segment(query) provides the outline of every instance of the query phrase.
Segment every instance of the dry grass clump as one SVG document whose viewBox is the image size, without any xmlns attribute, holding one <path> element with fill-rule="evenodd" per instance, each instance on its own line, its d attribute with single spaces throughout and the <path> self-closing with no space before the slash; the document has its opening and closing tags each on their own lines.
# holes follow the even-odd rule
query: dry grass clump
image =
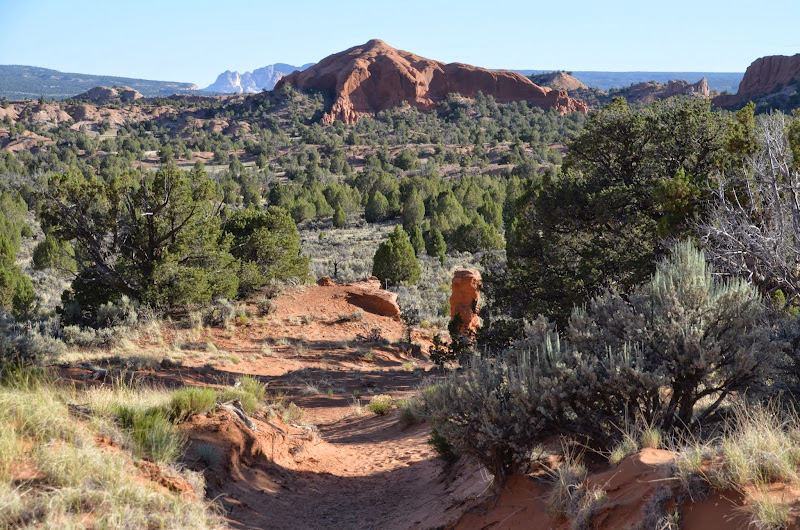
<svg viewBox="0 0 800 530">
<path fill-rule="evenodd" d="M 788 528 L 790 523 L 789 515 L 790 513 L 789 506 L 784 502 L 779 501 L 770 496 L 768 492 L 764 490 L 757 490 L 756 494 L 752 496 L 744 506 L 740 507 L 740 511 L 750 517 L 750 526 L 758 530 L 782 530 Z"/>
<path fill-rule="evenodd" d="M 761 529 L 785 528 L 788 524 L 789 507 L 766 493 L 766 486 L 776 482 L 796 485 L 800 480 L 797 469 L 800 464 L 800 425 L 794 412 L 786 413 L 773 404 L 764 405 L 740 402 L 731 406 L 731 416 L 720 437 L 706 442 L 693 441 L 676 450 L 673 474 L 678 480 L 682 488 L 694 499 L 701 498 L 711 490 L 736 490 L 748 495 L 751 490 L 756 492 L 741 509 L 751 517 L 751 526 Z"/>
<path fill-rule="evenodd" d="M 126 438 L 129 444 L 136 444 L 136 428 L 119 425 L 103 412 L 127 406 L 129 411 L 140 411 L 156 403 L 165 403 L 169 393 L 144 392 L 141 400 L 135 398 L 136 391 L 119 387 L 98 389 L 87 392 L 59 389 L 39 372 L 6 370 L 0 391 L 0 527 L 84 527 L 88 524 L 100 528 L 136 527 L 183 528 L 217 528 L 223 526 L 209 503 L 174 493 L 141 478 L 128 451 L 107 451 L 97 446 L 95 439 L 110 434 L 112 438 Z M 140 430 L 144 437 L 163 442 L 164 438 L 155 434 L 158 430 L 155 414 L 144 414 L 153 430 Z M 79 420 L 70 416 L 67 402 L 79 402 L 82 409 L 93 411 Z M 191 482 L 199 485 L 200 477 L 189 472 L 171 469 Z M 144 422 L 133 419 L 131 425 L 142 427 Z M 203 490 L 197 490 L 197 498 L 203 498 Z M 123 406 L 127 397 L 135 399 Z M 138 417 L 136 412 L 128 417 Z"/>
<path fill-rule="evenodd" d="M 369 403 L 366 407 L 366 409 L 378 415 L 385 415 L 391 408 L 394 402 L 393 398 L 389 395 L 382 394 L 380 395 L 376 395 L 371 398 Z"/>
<path fill-rule="evenodd" d="M 731 417 L 719 438 L 703 443 L 695 441 L 676 450 L 675 473 L 684 485 L 694 476 L 702 477 L 713 489 L 743 489 L 747 486 L 761 486 L 776 482 L 795 484 L 800 480 L 797 470 L 800 459 L 800 447 L 796 444 L 800 437 L 800 428 L 793 414 L 782 413 L 775 405 L 765 405 L 737 403 L 731 407 Z"/>
<path fill-rule="evenodd" d="M 364 319 L 365 315 L 364 311 L 356 310 L 349 313 L 337 313 L 337 317 L 340 321 L 347 322 L 359 322 Z"/>
<path fill-rule="evenodd" d="M 611 465 L 618 465 L 624 458 L 645 448 L 660 449 L 663 444 L 663 435 L 660 429 L 652 425 L 648 425 L 641 421 L 639 421 L 631 425 L 627 425 L 622 431 L 622 439 L 612 448 L 608 458 Z"/>
<path fill-rule="evenodd" d="M 548 511 L 555 517 L 565 517 L 570 520 L 572 529 L 581 529 L 590 527 L 592 517 L 596 509 L 607 501 L 607 494 L 602 488 L 589 486 L 586 480 L 587 469 L 580 461 L 580 456 L 574 454 L 567 450 L 564 456 L 564 461 L 558 468 L 549 471 L 553 484 L 547 500 Z"/>
</svg>

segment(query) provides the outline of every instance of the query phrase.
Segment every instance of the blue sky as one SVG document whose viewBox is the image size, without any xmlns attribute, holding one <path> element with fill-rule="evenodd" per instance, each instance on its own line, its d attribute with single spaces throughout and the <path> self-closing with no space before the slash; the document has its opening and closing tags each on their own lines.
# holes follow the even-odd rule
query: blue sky
<svg viewBox="0 0 800 530">
<path fill-rule="evenodd" d="M 800 0 L 725 1 L 673 0 L 653 7 L 647 0 L 602 2 L 578 0 L 567 2 L 525 0 L 485 1 L 296 1 L 130 1 L 0 0 L 0 64 L 26 64 L 73 72 L 192 82 L 206 87 L 225 69 L 244 71 L 279 62 L 300 65 L 377 37 L 398 48 L 446 62 L 461 62 L 492 68 L 534 69 L 741 72 L 756 58 L 767 55 L 800 53 Z"/>
</svg>

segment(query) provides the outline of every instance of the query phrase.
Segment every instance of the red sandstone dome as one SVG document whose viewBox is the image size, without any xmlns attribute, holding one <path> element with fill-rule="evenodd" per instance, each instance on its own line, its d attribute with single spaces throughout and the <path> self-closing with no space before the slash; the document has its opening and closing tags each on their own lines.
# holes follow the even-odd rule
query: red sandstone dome
<svg viewBox="0 0 800 530">
<path fill-rule="evenodd" d="M 276 86 L 278 90 L 287 82 L 302 90 L 314 89 L 323 92 L 333 103 L 322 119 L 322 123 L 331 123 L 338 119 L 348 123 L 354 123 L 364 116 L 407 103 L 423 110 L 429 110 L 438 102 L 444 100 L 450 92 L 472 98 L 479 92 L 492 96 L 499 102 L 528 101 L 541 108 L 554 108 L 561 114 L 574 111 L 586 113 L 589 109 L 583 101 L 570 98 L 565 91 L 540 87 L 521 74 L 502 70 L 490 70 L 459 63 L 446 64 L 392 48 L 382 41 L 377 39 L 330 56 L 302 72 L 297 71 L 282 78 Z"/>
</svg>

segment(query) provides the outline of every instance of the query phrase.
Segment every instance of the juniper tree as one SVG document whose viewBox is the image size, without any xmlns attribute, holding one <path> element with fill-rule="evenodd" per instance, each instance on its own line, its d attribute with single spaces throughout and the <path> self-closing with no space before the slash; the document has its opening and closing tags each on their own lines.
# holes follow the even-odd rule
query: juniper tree
<svg viewBox="0 0 800 530">
<path fill-rule="evenodd" d="M 341 205 L 342 204 L 337 204 L 333 217 L 332 222 L 334 227 L 339 228 L 343 228 L 346 226 L 347 220 L 346 214 L 344 210 Z"/>
<path fill-rule="evenodd" d="M 529 182 L 519 200 L 506 206 L 516 209 L 516 219 L 507 223 L 508 268 L 505 274 L 486 278 L 485 283 L 497 302 L 497 308 L 520 318 L 541 313 L 556 319 L 560 325 L 565 325 L 573 306 L 585 303 L 604 288 L 614 286 L 626 291 L 647 280 L 665 249 L 660 240 L 665 235 L 679 239 L 691 232 L 693 216 L 703 208 L 702 193 L 709 180 L 727 159 L 725 150 L 729 118 L 712 110 L 708 102 L 671 99 L 636 110 L 619 97 L 610 104 L 592 116 L 584 129 L 571 141 L 563 169 L 556 178 L 535 179 Z M 684 187 L 671 182 L 680 170 L 686 179 Z M 680 195 L 670 201 L 671 191 Z M 669 204 L 681 209 L 668 209 Z"/>
<path fill-rule="evenodd" d="M 421 274 L 421 268 L 417 259 L 408 234 L 398 225 L 390 235 L 388 240 L 380 244 L 373 258 L 372 274 L 382 281 L 391 285 L 397 285 L 401 283 L 416 284 Z"/>
<path fill-rule="evenodd" d="M 73 282 L 73 298 L 87 311 L 123 295 L 152 305 L 167 306 L 206 302 L 217 296 L 232 297 L 236 294 L 238 262 L 229 252 L 230 240 L 220 229 L 219 205 L 215 200 L 214 184 L 201 172 L 184 173 L 172 165 L 157 172 L 123 176 L 108 182 L 74 172 L 50 177 L 41 191 L 43 226 L 56 231 L 61 239 L 76 241 L 77 278 Z"/>
<path fill-rule="evenodd" d="M 389 214 L 389 203 L 385 196 L 381 192 L 376 190 L 369 195 L 368 201 L 365 207 L 365 221 L 372 223 L 381 221 L 387 218 Z"/>
</svg>

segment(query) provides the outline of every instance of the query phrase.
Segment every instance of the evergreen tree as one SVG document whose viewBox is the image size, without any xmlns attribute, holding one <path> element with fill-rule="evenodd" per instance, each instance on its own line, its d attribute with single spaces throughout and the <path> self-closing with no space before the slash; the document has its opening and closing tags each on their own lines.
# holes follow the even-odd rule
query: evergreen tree
<svg viewBox="0 0 800 530">
<path fill-rule="evenodd" d="M 425 244 L 421 228 L 418 226 L 414 226 L 413 230 L 411 231 L 410 238 L 411 243 L 417 257 L 425 250 Z"/>
<path fill-rule="evenodd" d="M 85 309 L 89 310 L 124 295 L 136 300 L 158 306 L 169 306 L 207 302 L 216 296 L 233 297 L 237 290 L 237 261 L 229 252 L 230 240 L 220 229 L 219 206 L 215 199 L 214 183 L 202 172 L 184 173 L 172 165 L 154 173 L 147 173 L 136 178 L 129 176 L 107 182 L 75 172 L 51 177 L 42 192 L 42 218 L 45 229 L 56 229 L 64 240 L 77 240 L 78 276 L 73 283 L 73 298 Z"/>
<path fill-rule="evenodd" d="M 74 250 L 69 242 L 60 240 L 52 230 L 45 235 L 45 239 L 34 247 L 32 263 L 34 269 L 39 270 L 50 268 L 64 272 L 76 272 L 77 268 Z"/>
<path fill-rule="evenodd" d="M 272 279 L 283 280 L 296 279 L 303 281 L 307 279 L 309 259 L 301 254 L 299 234 L 295 224 L 287 211 L 281 208 L 271 208 L 267 211 L 249 208 L 234 212 L 225 222 L 223 229 L 232 236 L 231 253 L 242 262 L 239 273 L 241 294 L 245 294 L 262 286 Z"/>
<path fill-rule="evenodd" d="M 437 228 L 432 228 L 426 233 L 425 242 L 426 253 L 430 256 L 438 257 L 443 267 L 446 262 L 446 255 L 447 245 L 441 232 Z"/>
<path fill-rule="evenodd" d="M 421 274 L 421 269 L 408 235 L 401 227 L 397 226 L 386 242 L 380 244 L 374 256 L 372 274 L 382 281 L 391 285 L 397 285 L 401 283 L 416 284 Z"/>
<path fill-rule="evenodd" d="M 414 188 L 406 199 L 403 206 L 403 228 L 409 233 L 411 233 L 414 227 L 420 225 L 424 219 L 425 209 L 424 203 L 418 191 Z"/>
<path fill-rule="evenodd" d="M 369 196 L 369 198 L 365 208 L 365 220 L 370 223 L 381 221 L 387 218 L 389 210 L 389 202 L 383 194 L 378 190 L 374 190 Z"/>
<path fill-rule="evenodd" d="M 341 205 L 342 204 L 337 204 L 336 209 L 333 216 L 333 226 L 337 228 L 344 228 L 347 222 L 347 218 L 344 210 Z"/>
</svg>

